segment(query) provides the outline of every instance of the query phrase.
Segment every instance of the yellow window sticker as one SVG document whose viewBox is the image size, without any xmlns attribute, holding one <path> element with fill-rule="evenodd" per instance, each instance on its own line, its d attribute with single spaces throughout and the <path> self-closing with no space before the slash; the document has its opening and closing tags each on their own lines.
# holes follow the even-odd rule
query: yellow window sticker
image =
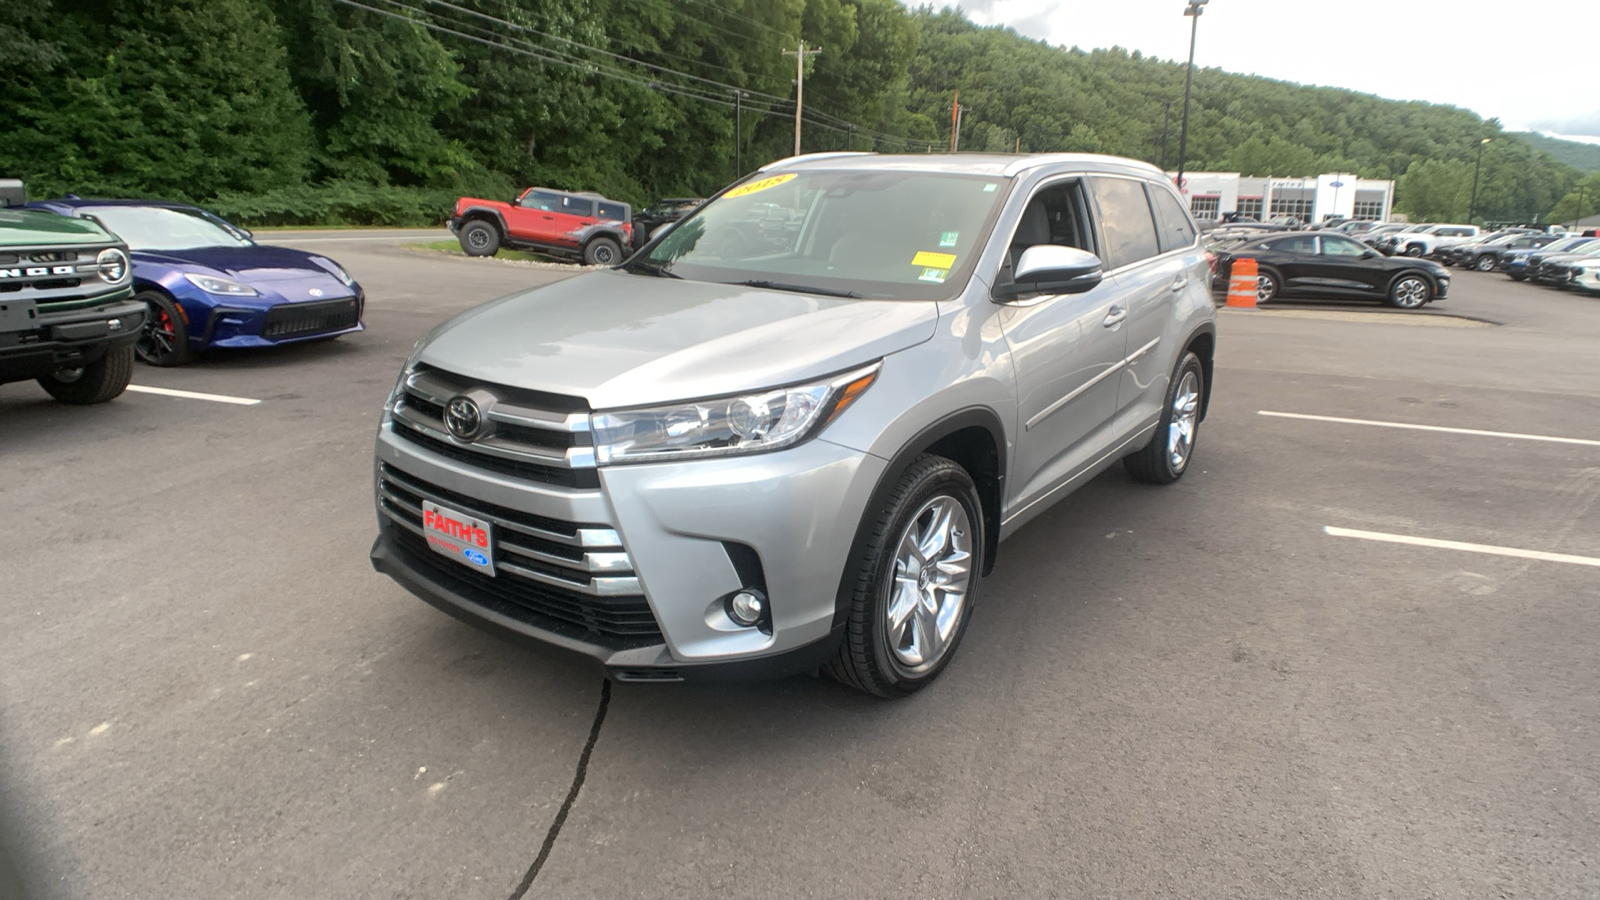
<svg viewBox="0 0 1600 900">
<path fill-rule="evenodd" d="M 911 264 L 917 267 L 926 267 L 948 269 L 952 267 L 957 258 L 954 254 L 920 251 L 914 257 Z"/>
<path fill-rule="evenodd" d="M 755 181 L 733 189 L 724 194 L 724 198 L 734 198 L 746 196 L 770 189 L 788 182 L 797 177 L 797 173 L 788 173 Z"/>
</svg>

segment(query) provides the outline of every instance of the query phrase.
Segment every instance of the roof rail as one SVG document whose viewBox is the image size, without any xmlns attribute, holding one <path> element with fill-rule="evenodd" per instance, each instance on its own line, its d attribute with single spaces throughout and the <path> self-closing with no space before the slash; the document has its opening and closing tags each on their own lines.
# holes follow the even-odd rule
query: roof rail
<svg viewBox="0 0 1600 900">
<path fill-rule="evenodd" d="M 1089 157 L 1097 157 L 1150 170 L 1161 175 L 1161 170 L 1156 166 L 1137 160 L 1103 154 L 1069 153 L 1042 153 L 1026 156 L 1013 162 L 1006 167 L 1003 174 L 1010 177 L 1037 166 L 1060 162 L 1077 162 Z"/>
<path fill-rule="evenodd" d="M 784 167 L 790 164 L 804 161 L 859 156 L 876 155 L 868 151 L 832 151 L 803 154 L 777 160 L 759 168 L 757 172 L 765 172 Z"/>
</svg>

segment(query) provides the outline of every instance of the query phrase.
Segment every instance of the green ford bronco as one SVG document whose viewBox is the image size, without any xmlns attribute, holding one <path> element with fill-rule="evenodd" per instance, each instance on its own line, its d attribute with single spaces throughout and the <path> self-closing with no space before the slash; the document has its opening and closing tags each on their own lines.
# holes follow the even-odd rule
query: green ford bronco
<svg viewBox="0 0 1600 900">
<path fill-rule="evenodd" d="M 130 381 L 135 350 L 145 314 L 145 304 L 133 300 L 131 266 L 126 245 L 93 221 L 18 208 L 27 199 L 20 181 L 0 178 L 0 383 L 34 379 L 58 401 L 80 405 L 106 402 L 122 393 Z"/>
</svg>

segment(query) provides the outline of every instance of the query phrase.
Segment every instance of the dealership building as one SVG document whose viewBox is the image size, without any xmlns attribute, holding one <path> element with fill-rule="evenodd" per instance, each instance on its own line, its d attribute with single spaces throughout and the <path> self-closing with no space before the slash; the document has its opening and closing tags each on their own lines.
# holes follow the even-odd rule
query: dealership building
<svg viewBox="0 0 1600 900">
<path fill-rule="evenodd" d="M 1201 219 L 1217 219 L 1224 213 L 1234 212 L 1263 221 L 1279 216 L 1293 216 L 1305 222 L 1319 222 L 1333 216 L 1380 221 L 1390 220 L 1394 196 L 1394 182 L 1363 179 L 1349 173 L 1335 173 L 1303 178 L 1278 178 L 1244 177 L 1237 173 L 1190 172 L 1185 174 L 1182 190 L 1195 217 Z"/>
</svg>

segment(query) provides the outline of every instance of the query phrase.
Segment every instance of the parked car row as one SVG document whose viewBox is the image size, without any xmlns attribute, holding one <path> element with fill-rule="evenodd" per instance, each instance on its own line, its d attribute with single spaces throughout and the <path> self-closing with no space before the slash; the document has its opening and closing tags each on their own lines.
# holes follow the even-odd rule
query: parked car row
<svg viewBox="0 0 1600 900">
<path fill-rule="evenodd" d="M 1208 236 L 1208 247 L 1215 257 L 1213 290 L 1226 289 L 1235 259 L 1248 258 L 1257 261 L 1257 304 L 1266 304 L 1284 297 L 1324 297 L 1376 299 L 1400 309 L 1414 310 L 1447 297 L 1451 280 L 1449 271 L 1434 261 L 1407 256 L 1387 256 L 1346 235 L 1333 231 L 1263 234 L 1238 233 Z"/>
<path fill-rule="evenodd" d="M 1524 253 L 1509 254 L 1500 266 L 1512 280 L 1529 281 L 1565 289 L 1576 289 L 1591 293 L 1600 292 L 1600 236 L 1576 236 L 1562 239 L 1539 249 Z"/>
</svg>

